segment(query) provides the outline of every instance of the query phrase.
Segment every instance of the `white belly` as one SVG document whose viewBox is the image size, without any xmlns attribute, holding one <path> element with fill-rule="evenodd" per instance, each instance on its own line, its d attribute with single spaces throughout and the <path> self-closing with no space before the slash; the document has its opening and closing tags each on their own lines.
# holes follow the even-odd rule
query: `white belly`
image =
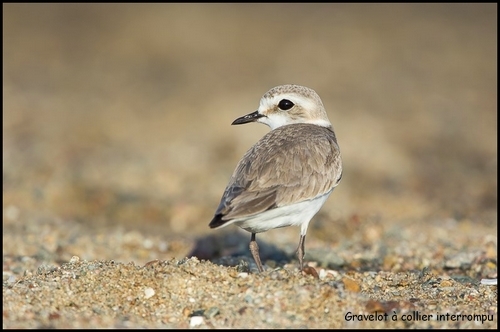
<svg viewBox="0 0 500 332">
<path fill-rule="evenodd" d="M 305 235 L 306 233 L 309 222 L 322 206 L 333 190 L 332 191 L 313 199 L 290 205 L 276 208 L 250 217 L 240 218 L 232 220 L 230 223 L 234 223 L 238 226 L 252 233 L 264 232 L 271 229 L 289 226 L 301 226 L 301 235 Z"/>
</svg>

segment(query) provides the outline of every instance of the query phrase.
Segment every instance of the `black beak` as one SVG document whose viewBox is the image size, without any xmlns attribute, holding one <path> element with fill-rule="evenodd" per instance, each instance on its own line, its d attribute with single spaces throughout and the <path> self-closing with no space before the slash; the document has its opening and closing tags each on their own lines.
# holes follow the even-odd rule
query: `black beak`
<svg viewBox="0 0 500 332">
<path fill-rule="evenodd" d="M 243 124 L 256 121 L 258 119 L 262 117 L 264 117 L 264 115 L 258 113 L 258 111 L 255 111 L 255 112 L 248 114 L 244 116 L 240 117 L 233 121 L 231 125 L 236 125 Z"/>
</svg>

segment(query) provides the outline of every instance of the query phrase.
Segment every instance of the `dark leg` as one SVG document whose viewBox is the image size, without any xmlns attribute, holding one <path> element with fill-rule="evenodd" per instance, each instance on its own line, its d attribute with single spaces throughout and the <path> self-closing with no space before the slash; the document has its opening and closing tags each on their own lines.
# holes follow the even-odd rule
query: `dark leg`
<svg viewBox="0 0 500 332">
<path fill-rule="evenodd" d="M 259 272 L 263 272 L 263 269 L 259 254 L 259 248 L 257 243 L 255 239 L 256 234 L 254 233 L 252 233 L 251 237 L 250 246 L 249 244 L 250 251 L 259 270 Z"/>
<path fill-rule="evenodd" d="M 303 269 L 303 258 L 305 254 L 304 248 L 305 242 L 305 235 L 301 235 L 300 238 L 298 247 L 297 251 L 297 255 L 299 262 L 299 266 L 301 272 Z"/>
</svg>

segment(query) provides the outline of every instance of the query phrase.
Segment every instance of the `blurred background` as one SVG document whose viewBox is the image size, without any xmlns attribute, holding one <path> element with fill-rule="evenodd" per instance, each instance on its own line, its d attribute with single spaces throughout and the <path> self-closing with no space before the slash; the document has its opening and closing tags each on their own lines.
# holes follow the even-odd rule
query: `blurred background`
<svg viewBox="0 0 500 332">
<path fill-rule="evenodd" d="M 107 244 L 106 231 L 118 228 L 166 239 L 181 239 L 187 246 L 164 256 L 188 254 L 193 241 L 217 233 L 207 227 L 232 172 L 243 153 L 270 129 L 263 125 L 230 126 L 234 119 L 257 109 L 260 97 L 273 86 L 291 83 L 312 87 L 321 96 L 338 138 L 344 161 L 344 178 L 311 224 L 307 240 L 334 245 L 368 227 L 368 238 L 375 238 L 390 226 L 397 230 L 413 224 L 432 233 L 432 225 L 443 220 L 482 226 L 496 233 L 497 196 L 497 4 L 30 4 L 3 4 L 3 203 L 4 251 L 19 252 L 21 241 L 49 243 L 59 227 L 70 224 L 78 230 L 75 239 L 89 231 Z M 295 246 L 298 241 L 298 228 L 270 231 L 258 237 L 264 241 L 280 241 Z M 41 231 L 38 227 L 48 220 L 56 220 Z"/>
</svg>

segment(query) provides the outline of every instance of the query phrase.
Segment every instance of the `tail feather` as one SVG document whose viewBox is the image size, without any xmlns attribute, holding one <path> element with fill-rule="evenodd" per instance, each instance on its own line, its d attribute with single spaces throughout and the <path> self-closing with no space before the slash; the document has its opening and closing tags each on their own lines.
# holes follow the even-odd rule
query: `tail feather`
<svg viewBox="0 0 500 332">
<path fill-rule="evenodd" d="M 221 226 L 227 223 L 228 221 L 229 220 L 224 220 L 222 219 L 224 215 L 222 214 L 216 214 L 212 220 L 209 225 L 210 228 L 216 228 Z"/>
</svg>

